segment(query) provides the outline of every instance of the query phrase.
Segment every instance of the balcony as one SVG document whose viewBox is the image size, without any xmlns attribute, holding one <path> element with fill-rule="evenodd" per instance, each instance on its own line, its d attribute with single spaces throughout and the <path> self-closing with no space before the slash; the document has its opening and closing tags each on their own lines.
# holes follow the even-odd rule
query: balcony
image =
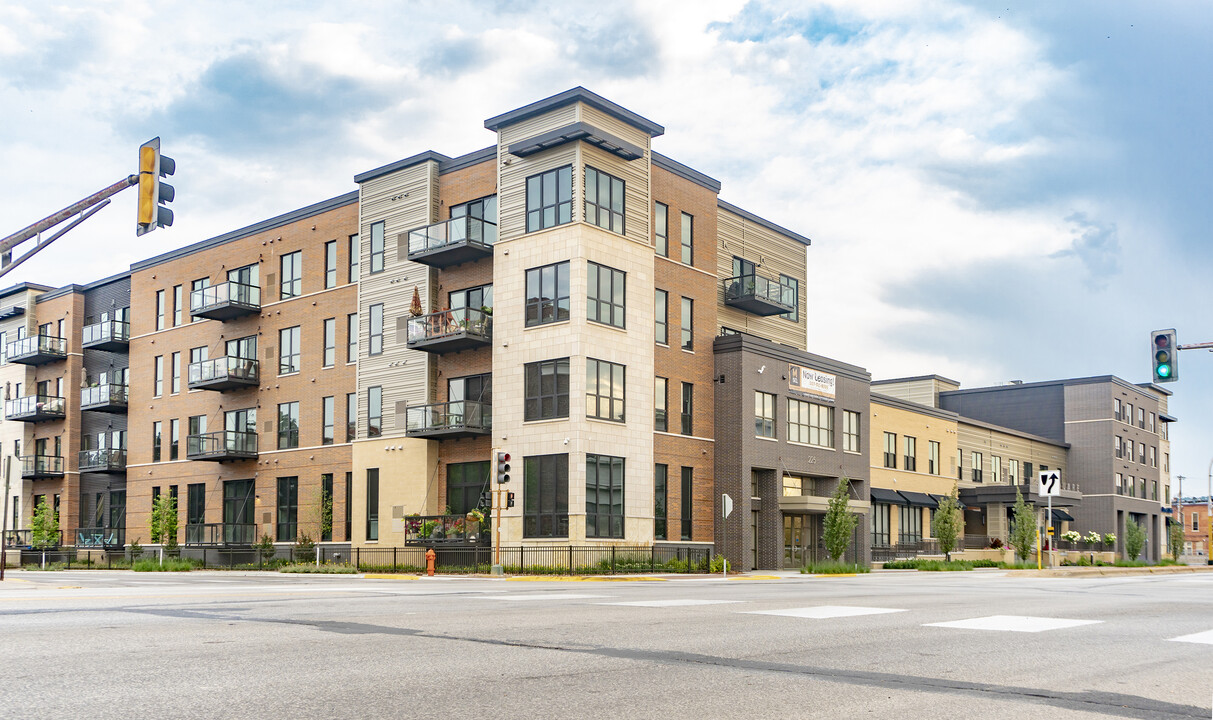
<svg viewBox="0 0 1213 720">
<path fill-rule="evenodd" d="M 8 343 L 5 349 L 7 361 L 29 365 L 40 365 L 64 359 L 66 355 L 66 340 L 63 338 L 45 335 L 37 335 L 24 338 Z"/>
<path fill-rule="evenodd" d="M 116 352 L 126 352 L 129 347 L 129 323 L 117 321 L 105 321 L 85 326 L 82 332 L 82 348 L 89 349 Z"/>
<path fill-rule="evenodd" d="M 79 528 L 76 533 L 76 547 L 95 548 L 123 548 L 125 544 L 125 528 Z"/>
<path fill-rule="evenodd" d="M 796 289 L 757 275 L 743 275 L 722 280 L 725 304 L 759 316 L 768 316 L 792 312 L 797 309 Z"/>
<path fill-rule="evenodd" d="M 441 354 L 490 346 L 492 339 L 492 315 L 479 309 L 467 308 L 458 308 L 410 319 L 407 328 L 407 346 L 412 349 Z"/>
<path fill-rule="evenodd" d="M 257 525 L 252 523 L 194 523 L 185 525 L 185 546 L 222 546 L 226 545 L 251 546 L 257 539 Z"/>
<path fill-rule="evenodd" d="M 461 515 L 437 515 L 431 516 L 409 515 L 404 517 L 405 537 L 404 544 L 409 545 L 475 544 L 486 545 L 491 541 L 488 521 L 477 521 Z"/>
<path fill-rule="evenodd" d="M 256 459 L 258 454 L 257 433 L 249 431 L 232 431 L 228 430 L 187 436 L 187 446 L 186 457 L 190 460 L 217 461 Z"/>
<path fill-rule="evenodd" d="M 120 384 L 106 384 L 81 389 L 81 410 L 85 410 L 119 414 L 126 414 L 128 406 L 128 387 Z"/>
<path fill-rule="evenodd" d="M 79 451 L 79 472 L 119 474 L 126 472 L 126 450 L 122 448 L 115 449 L 95 449 Z"/>
<path fill-rule="evenodd" d="M 226 282 L 220 284 L 192 291 L 190 295 L 191 316 L 225 321 L 260 312 L 260 287 L 234 282 Z"/>
<path fill-rule="evenodd" d="M 4 533 L 4 544 L 6 548 L 21 549 L 33 549 L 32 529 L 19 529 L 17 530 L 6 530 Z M 63 532 L 60 530 L 47 548 L 48 549 L 59 548 L 62 544 L 63 536 Z"/>
<path fill-rule="evenodd" d="M 416 406 L 406 408 L 406 436 L 413 437 L 439 439 L 474 437 L 490 434 L 492 429 L 491 404 L 472 401 L 457 401 L 445 403 Z"/>
<path fill-rule="evenodd" d="M 64 477 L 64 468 L 63 457 L 46 455 L 21 456 L 22 468 L 22 478 L 34 480 L 60 478 Z"/>
<path fill-rule="evenodd" d="M 498 230 L 495 224 L 482 219 L 466 216 L 408 231 L 408 260 L 437 268 L 443 268 L 492 256 Z"/>
<path fill-rule="evenodd" d="M 60 397 L 41 395 L 21 397 L 5 402 L 5 418 L 9 420 L 16 420 L 26 422 L 37 422 L 63 419 L 65 415 L 65 400 Z"/>
<path fill-rule="evenodd" d="M 202 389 L 220 391 L 257 386 L 259 381 L 259 362 L 255 359 L 230 356 L 188 364 L 187 385 L 189 389 Z"/>
</svg>

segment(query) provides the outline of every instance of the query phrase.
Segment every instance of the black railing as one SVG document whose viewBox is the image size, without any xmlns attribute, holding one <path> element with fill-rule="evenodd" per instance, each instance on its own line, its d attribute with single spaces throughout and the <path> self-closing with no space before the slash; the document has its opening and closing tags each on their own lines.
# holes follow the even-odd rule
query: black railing
<svg viewBox="0 0 1213 720">
<path fill-rule="evenodd" d="M 959 544 L 965 549 L 985 549 L 991 547 L 991 544 L 994 539 L 985 535 L 965 534 Z"/>
<path fill-rule="evenodd" d="M 39 455 L 21 456 L 22 468 L 22 477 L 28 479 L 34 479 L 54 477 L 61 477 L 64 473 L 63 456 Z"/>
<path fill-rule="evenodd" d="M 122 448 L 111 448 L 109 449 L 91 449 L 79 451 L 79 472 L 105 472 L 126 470 L 126 450 Z"/>
<path fill-rule="evenodd" d="M 490 343 L 492 338 L 492 315 L 480 309 L 472 308 L 456 308 L 409 319 L 407 327 L 407 342 L 409 346 L 422 345 L 447 339 L 464 338 L 482 343 Z"/>
<path fill-rule="evenodd" d="M 32 529 L 15 529 L 4 531 L 4 543 L 7 548 L 32 548 Z M 62 545 L 63 531 L 58 531 L 53 542 L 49 547 L 57 548 Z"/>
<path fill-rule="evenodd" d="M 406 545 L 421 544 L 429 545 L 463 543 L 486 544 L 492 541 L 488 531 L 489 523 L 470 519 L 465 516 L 445 515 L 422 516 L 418 515 L 409 515 L 404 517 L 405 541 Z"/>
<path fill-rule="evenodd" d="M 755 274 L 750 274 L 723 279 L 722 284 L 726 304 L 759 314 L 768 315 L 794 311 L 797 307 L 797 289 Z"/>
<path fill-rule="evenodd" d="M 5 403 L 5 415 L 7 419 L 16 420 L 32 420 L 61 418 L 65 416 L 66 406 L 64 398 L 46 395 L 33 395 L 16 398 Z"/>
<path fill-rule="evenodd" d="M 81 409 L 86 410 L 98 407 L 126 407 L 128 402 L 128 386 L 119 384 L 104 384 L 81 389 Z"/>
<path fill-rule="evenodd" d="M 82 346 L 87 347 L 105 344 L 125 344 L 129 342 L 129 323 L 115 320 L 110 320 L 84 326 L 82 330 Z"/>
<path fill-rule="evenodd" d="M 256 385 L 259 380 L 259 360 L 232 356 L 221 357 L 189 364 L 187 370 L 187 387 L 203 386 L 214 383 L 225 383 L 244 385 Z"/>
<path fill-rule="evenodd" d="M 501 563 L 507 573 L 521 573 L 558 575 L 662 572 L 667 573 L 708 573 L 714 553 L 712 547 L 644 546 L 559 546 L 514 546 L 501 548 Z M 349 559 L 359 570 L 424 571 L 426 545 L 398 548 L 352 548 Z M 494 552 L 490 546 L 466 546 L 462 547 L 435 547 L 437 571 L 447 573 L 488 573 L 494 561 Z"/>
<path fill-rule="evenodd" d="M 484 434 L 492 431 L 492 404 L 473 401 L 456 401 L 452 402 L 406 407 L 406 433 L 413 436 L 438 435 L 451 433 Z"/>
<path fill-rule="evenodd" d="M 227 459 L 256 458 L 258 450 L 257 432 L 225 430 L 195 435 L 187 435 L 187 459 Z"/>
<path fill-rule="evenodd" d="M 257 526 L 253 523 L 196 523 L 185 525 L 185 545 L 194 546 L 251 545 L 257 541 Z"/>
<path fill-rule="evenodd" d="M 409 231 L 408 236 L 408 254 L 411 255 L 435 252 L 451 246 L 462 245 L 480 246 L 490 252 L 497 239 L 497 225 L 476 217 L 464 216 Z"/>
<path fill-rule="evenodd" d="M 79 528 L 76 533 L 76 547 L 92 548 L 97 547 L 125 547 L 125 528 Z"/>
<path fill-rule="evenodd" d="M 7 360 L 11 362 L 20 362 L 32 359 L 48 361 L 66 356 L 66 342 L 64 338 L 39 334 L 26 337 L 6 344 L 5 352 Z"/>
</svg>

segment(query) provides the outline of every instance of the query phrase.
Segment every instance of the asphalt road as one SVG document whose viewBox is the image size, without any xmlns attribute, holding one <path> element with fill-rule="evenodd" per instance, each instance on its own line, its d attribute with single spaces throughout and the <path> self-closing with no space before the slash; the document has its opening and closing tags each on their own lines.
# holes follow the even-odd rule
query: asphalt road
<svg viewBox="0 0 1213 720">
<path fill-rule="evenodd" d="M 180 575 L 95 572 L 10 572 L 0 591 L 0 717 L 25 718 L 605 718 L 1085 718 L 1096 717 L 1213 718 L 1213 573 L 1099 578 L 1023 578 L 996 573 L 885 573 L 837 578 L 788 576 L 771 579 L 672 579 L 656 582 L 520 582 L 495 579 L 366 579 L 354 576 L 290 576 L 195 572 Z"/>
</svg>

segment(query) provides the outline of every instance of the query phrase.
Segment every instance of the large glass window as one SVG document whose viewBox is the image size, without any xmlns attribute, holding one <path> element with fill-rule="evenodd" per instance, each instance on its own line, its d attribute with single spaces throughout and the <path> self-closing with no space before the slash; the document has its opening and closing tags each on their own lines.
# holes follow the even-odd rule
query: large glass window
<svg viewBox="0 0 1213 720">
<path fill-rule="evenodd" d="M 498 223 L 498 199 L 496 194 L 450 207 L 450 218 L 470 217 L 487 221 L 494 224 Z"/>
<path fill-rule="evenodd" d="M 690 436 L 693 435 L 693 411 L 694 397 L 693 384 L 689 383 L 683 382 L 681 388 L 681 434 Z"/>
<path fill-rule="evenodd" d="M 972 452 L 971 455 L 972 481 L 977 482 L 982 482 L 983 480 L 982 474 L 983 462 L 982 454 L 977 452 Z"/>
<path fill-rule="evenodd" d="M 480 462 L 452 463 L 447 465 L 447 505 L 454 515 L 461 516 L 480 506 L 480 497 L 482 493 L 489 491 L 490 464 L 487 460 Z"/>
<path fill-rule="evenodd" d="M 233 544 L 252 544 L 256 539 L 256 527 L 254 523 L 255 501 L 255 481 L 251 479 L 233 480 L 224 482 L 224 508 L 223 512 L 224 534 L 224 541 Z"/>
<path fill-rule="evenodd" d="M 179 393 L 181 388 L 181 352 L 173 352 L 170 357 L 170 371 L 171 375 L 170 386 L 170 391 L 173 395 Z"/>
<path fill-rule="evenodd" d="M 586 413 L 587 417 L 623 422 L 625 418 L 625 365 L 587 358 Z"/>
<path fill-rule="evenodd" d="M 588 293 L 587 316 L 589 320 L 622 328 L 625 327 L 626 289 L 626 274 L 621 271 L 589 261 L 588 266 Z"/>
<path fill-rule="evenodd" d="M 920 507 L 914 506 L 900 506 L 898 543 L 917 543 L 922 541 L 922 511 Z"/>
<path fill-rule="evenodd" d="M 356 362 L 358 353 L 358 313 L 352 313 L 347 316 L 347 363 L 352 363 Z"/>
<path fill-rule="evenodd" d="M 366 540 L 378 540 L 379 500 L 379 468 L 368 468 L 366 483 Z"/>
<path fill-rule="evenodd" d="M 940 443 L 937 441 L 929 441 L 929 461 L 928 472 L 933 475 L 940 475 Z"/>
<path fill-rule="evenodd" d="M 655 382 L 654 409 L 655 407 L 655 430 L 661 432 L 668 432 L 668 378 L 656 377 Z"/>
<path fill-rule="evenodd" d="M 493 286 L 489 284 L 450 292 L 448 296 L 449 300 L 449 307 L 453 310 L 468 308 L 476 310 L 493 309 Z"/>
<path fill-rule="evenodd" d="M 693 333 L 694 329 L 693 312 L 694 302 L 691 298 L 681 297 L 681 347 L 685 350 L 692 350 L 694 345 Z"/>
<path fill-rule="evenodd" d="M 211 282 L 210 278 L 203 278 L 191 281 L 191 297 L 193 293 L 211 286 Z M 204 318 L 191 316 L 191 323 L 206 319 Z"/>
<path fill-rule="evenodd" d="M 586 222 L 620 234 L 624 234 L 624 203 L 625 185 L 623 180 L 602 172 L 590 166 L 585 167 L 585 216 Z"/>
<path fill-rule="evenodd" d="M 173 289 L 174 298 L 173 313 L 173 325 L 178 326 L 182 324 L 183 320 L 183 285 L 175 285 Z"/>
<path fill-rule="evenodd" d="M 888 547 L 890 543 L 890 505 L 882 503 L 872 504 L 870 519 L 871 546 L 876 547 Z"/>
<path fill-rule="evenodd" d="M 369 306 L 369 340 L 368 355 L 373 356 L 382 354 L 383 350 L 383 318 L 384 308 L 383 304 L 374 304 Z"/>
<path fill-rule="evenodd" d="M 681 260 L 684 264 L 693 265 L 693 228 L 694 220 L 692 215 L 683 211 L 681 214 Z"/>
<path fill-rule="evenodd" d="M 654 486 L 655 495 L 654 506 L 654 536 L 656 540 L 668 540 L 667 510 L 668 490 L 668 465 L 658 463 L 655 467 Z"/>
<path fill-rule="evenodd" d="M 345 442 L 352 442 L 356 436 L 357 393 L 347 393 L 346 421 L 346 435 Z"/>
<path fill-rule="evenodd" d="M 802 443 L 833 448 L 833 408 L 814 403 L 788 398 L 788 441 Z"/>
<path fill-rule="evenodd" d="M 298 476 L 277 478 L 277 508 L 276 541 L 281 542 L 290 542 L 295 541 L 297 535 L 298 519 Z"/>
<path fill-rule="evenodd" d="M 529 327 L 569 319 L 570 298 L 569 281 L 569 261 L 526 270 L 526 317 L 525 324 Z"/>
<path fill-rule="evenodd" d="M 163 393 L 164 363 L 163 355 L 154 357 L 154 365 L 153 369 L 154 373 L 153 382 L 154 396 L 159 398 Z"/>
<path fill-rule="evenodd" d="M 322 445 L 330 445 L 334 443 L 335 423 L 335 396 L 322 397 Z"/>
<path fill-rule="evenodd" d="M 377 437 L 381 436 L 382 430 L 382 386 L 372 386 L 368 388 L 368 418 L 367 437 Z"/>
<path fill-rule="evenodd" d="M 990 465 L 991 473 L 990 479 L 992 483 L 997 483 L 1001 482 L 1001 472 L 1002 458 L 998 456 L 992 456 Z"/>
<path fill-rule="evenodd" d="M 755 391 L 755 427 L 756 437 L 776 438 L 775 423 L 775 394 Z"/>
<path fill-rule="evenodd" d="M 562 454 L 524 457 L 523 517 L 524 523 L 524 537 L 568 538 L 568 454 Z"/>
<path fill-rule="evenodd" d="M 795 309 L 779 316 L 798 323 L 799 315 L 799 302 L 798 279 L 780 274 L 780 283 L 783 287 L 788 288 L 788 295 L 793 302 Z"/>
<path fill-rule="evenodd" d="M 654 207 L 654 230 L 656 242 L 656 253 L 661 256 L 665 257 L 669 257 L 668 224 L 668 206 L 659 202 L 655 202 Z"/>
<path fill-rule="evenodd" d="M 336 287 L 337 283 L 337 241 L 333 240 L 325 243 L 325 289 Z"/>
<path fill-rule="evenodd" d="M 611 538 L 620 539 L 624 537 L 623 523 L 624 513 L 624 458 L 601 455 L 587 454 L 586 459 L 586 538 Z"/>
<path fill-rule="evenodd" d="M 302 250 L 283 255 L 280 259 L 281 263 L 280 298 L 285 299 L 296 297 L 302 294 Z"/>
<path fill-rule="evenodd" d="M 169 438 L 169 460 L 175 460 L 179 458 L 180 428 L 179 419 L 171 419 L 169 422 L 170 427 Z"/>
<path fill-rule="evenodd" d="M 333 473 L 321 474 L 321 484 L 320 507 L 319 511 L 321 528 L 320 535 L 320 540 L 325 543 L 333 540 L 333 524 L 334 490 Z"/>
<path fill-rule="evenodd" d="M 385 266 L 385 222 L 381 221 L 372 224 L 370 229 L 371 231 L 370 273 L 373 274 L 383 271 Z"/>
<path fill-rule="evenodd" d="M 680 497 L 681 513 L 681 540 L 691 540 L 693 528 L 692 518 L 693 506 L 693 468 L 683 466 L 681 470 L 681 493 Z"/>
<path fill-rule="evenodd" d="M 905 436 L 904 440 L 905 458 L 905 462 L 904 469 L 911 472 L 916 471 L 916 438 L 911 436 Z"/>
<path fill-rule="evenodd" d="M 163 330 L 166 326 L 166 298 L 164 289 L 155 291 L 155 330 Z"/>
<path fill-rule="evenodd" d="M 301 335 L 301 330 L 299 326 L 279 330 L 279 341 L 280 345 L 279 352 L 280 356 L 279 375 L 300 372 Z"/>
<path fill-rule="evenodd" d="M 348 239 L 348 264 L 347 282 L 351 284 L 357 282 L 359 275 L 358 269 L 360 256 L 359 234 L 351 234 Z"/>
<path fill-rule="evenodd" d="M 843 450 L 849 452 L 860 452 L 860 413 L 855 411 L 843 410 Z"/>
<path fill-rule="evenodd" d="M 655 292 L 655 303 L 654 307 L 655 321 L 655 340 L 657 344 L 668 345 L 668 293 L 664 290 L 657 289 Z"/>
<path fill-rule="evenodd" d="M 299 447 L 299 402 L 278 403 L 278 428 L 277 432 L 279 449 L 290 449 Z"/>
<path fill-rule="evenodd" d="M 567 418 L 569 414 L 569 358 L 558 359 L 525 364 L 524 369 L 524 420 L 530 421 L 557 418 Z"/>
<path fill-rule="evenodd" d="M 328 318 L 323 320 L 323 367 L 331 367 L 335 364 L 336 328 L 336 318 Z"/>
<path fill-rule="evenodd" d="M 571 222 L 572 191 L 571 166 L 566 166 L 526 178 L 527 219 L 526 228 L 528 233 Z"/>
</svg>

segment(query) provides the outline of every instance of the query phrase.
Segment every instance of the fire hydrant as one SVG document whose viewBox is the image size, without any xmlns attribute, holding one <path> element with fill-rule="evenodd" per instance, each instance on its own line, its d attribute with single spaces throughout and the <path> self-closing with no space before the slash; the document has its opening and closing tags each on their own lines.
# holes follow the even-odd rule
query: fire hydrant
<svg viewBox="0 0 1213 720">
<path fill-rule="evenodd" d="M 429 548 L 425 553 L 426 563 L 426 568 L 427 576 L 432 576 L 435 574 L 436 554 L 433 548 Z"/>
</svg>

